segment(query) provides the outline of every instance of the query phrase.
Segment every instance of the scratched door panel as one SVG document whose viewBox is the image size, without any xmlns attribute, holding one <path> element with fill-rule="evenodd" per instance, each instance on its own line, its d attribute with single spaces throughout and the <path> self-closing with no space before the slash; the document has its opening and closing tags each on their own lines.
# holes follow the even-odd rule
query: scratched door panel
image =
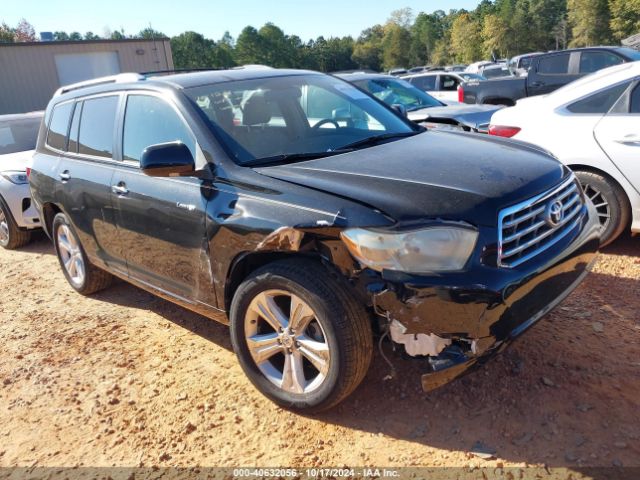
<svg viewBox="0 0 640 480">
<path fill-rule="evenodd" d="M 197 300 L 202 287 L 212 289 L 212 285 L 202 285 L 201 267 L 202 259 L 207 257 L 204 236 L 204 213 L 207 199 L 201 195 L 201 180 L 194 178 L 170 178 L 150 177 L 142 173 L 137 166 L 123 165 L 115 172 L 113 184 L 122 188 L 121 192 L 114 194 L 118 219 L 117 223 L 120 242 L 126 254 L 128 272 L 129 276 L 190 300 Z"/>
</svg>

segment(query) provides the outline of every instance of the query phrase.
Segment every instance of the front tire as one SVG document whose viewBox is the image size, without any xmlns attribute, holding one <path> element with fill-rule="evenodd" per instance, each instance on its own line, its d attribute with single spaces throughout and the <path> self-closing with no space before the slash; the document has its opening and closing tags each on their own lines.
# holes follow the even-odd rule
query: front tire
<svg viewBox="0 0 640 480">
<path fill-rule="evenodd" d="M 110 274 L 98 268 L 90 263 L 83 248 L 79 241 L 76 233 L 66 216 L 62 213 L 58 213 L 53 219 L 52 229 L 54 244 L 58 259 L 66 279 L 73 288 L 78 292 L 84 295 L 89 295 L 104 289 L 111 285 L 113 278 Z"/>
<path fill-rule="evenodd" d="M 347 282 L 318 263 L 298 258 L 269 264 L 250 275 L 238 288 L 233 298 L 230 313 L 232 344 L 245 374 L 259 391 L 282 407 L 311 413 L 325 410 L 339 403 L 355 390 L 365 376 L 371 360 L 373 345 L 370 319 L 364 307 L 356 301 Z"/>
<path fill-rule="evenodd" d="M 596 208 L 598 214 L 598 218 L 602 228 L 600 246 L 602 247 L 611 243 L 622 233 L 629 223 L 631 214 L 629 204 L 625 192 L 616 181 L 609 177 L 594 172 L 586 171 L 576 171 L 575 174 L 583 188 L 586 196 L 592 200 Z"/>
<path fill-rule="evenodd" d="M 0 200 L 0 246 L 8 250 L 11 250 L 19 248 L 29 243 L 31 238 L 31 233 L 27 230 L 20 229 L 16 223 L 7 205 L 1 197 Z"/>
</svg>

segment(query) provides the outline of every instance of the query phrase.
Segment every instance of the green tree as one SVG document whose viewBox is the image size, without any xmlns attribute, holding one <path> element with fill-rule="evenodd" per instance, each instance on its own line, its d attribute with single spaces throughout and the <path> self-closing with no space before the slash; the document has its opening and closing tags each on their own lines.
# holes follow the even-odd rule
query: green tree
<svg viewBox="0 0 640 480">
<path fill-rule="evenodd" d="M 617 40 L 621 40 L 639 32 L 640 34 L 640 0 L 609 0 L 609 6 L 611 14 L 610 26 L 613 37 Z"/>
<path fill-rule="evenodd" d="M 391 22 L 385 26 L 385 33 L 382 42 L 382 62 L 384 69 L 388 70 L 397 67 L 408 67 L 410 62 L 411 35 L 407 29 L 395 23 Z"/>
<path fill-rule="evenodd" d="M 110 38 L 113 40 L 121 40 L 126 38 L 125 34 L 123 29 L 119 30 L 116 30 L 111 33 Z"/>
<path fill-rule="evenodd" d="M 151 27 L 147 27 L 139 32 L 135 37 L 137 38 L 146 39 L 153 39 L 166 38 L 166 35 L 162 32 L 155 30 Z"/>
<path fill-rule="evenodd" d="M 443 66 L 452 63 L 455 61 L 452 55 L 451 50 L 449 47 L 449 41 L 445 38 L 436 41 L 430 61 L 434 64 L 432 65 Z"/>
<path fill-rule="evenodd" d="M 69 35 L 67 32 L 61 31 L 55 31 L 53 35 L 54 41 L 68 41 L 69 39 Z"/>
<path fill-rule="evenodd" d="M 265 64 L 272 67 L 277 68 L 291 67 L 293 63 L 295 55 L 291 44 L 281 29 L 272 23 L 266 23 L 258 32 L 258 36 L 261 46 L 260 52 L 261 54 L 258 58 L 258 63 Z"/>
<path fill-rule="evenodd" d="M 78 32 L 73 31 L 69 36 L 69 40 L 75 41 L 79 41 L 82 40 L 82 35 Z"/>
<path fill-rule="evenodd" d="M 215 67 L 214 42 L 205 38 L 202 34 L 192 31 L 188 31 L 171 38 L 171 48 L 173 55 L 175 69 L 206 68 Z"/>
<path fill-rule="evenodd" d="M 451 30 L 451 48 L 456 60 L 465 63 L 470 63 L 480 59 L 482 54 L 481 50 L 482 44 L 481 29 L 477 21 L 474 20 L 470 14 L 465 12 L 457 16 L 452 25 Z"/>
<path fill-rule="evenodd" d="M 428 14 L 421 12 L 417 16 L 415 21 L 410 30 L 411 36 L 411 63 L 415 65 L 423 65 L 433 61 L 433 54 L 437 41 L 442 38 L 443 32 L 443 26 L 440 18 L 436 13 L 432 14 Z"/>
<path fill-rule="evenodd" d="M 99 36 L 90 31 L 85 33 L 84 38 L 86 40 L 99 40 L 100 38 Z"/>
<path fill-rule="evenodd" d="M 610 22 L 609 6 L 607 0 L 567 0 L 567 7 L 568 21 L 571 28 L 572 38 L 569 45 L 572 47 L 578 47 L 589 46 L 607 43 L 610 37 L 609 20 Z"/>
<path fill-rule="evenodd" d="M 15 30 L 9 26 L 3 21 L 0 25 L 0 43 L 11 43 L 15 42 Z"/>
<path fill-rule="evenodd" d="M 262 42 L 257 30 L 251 26 L 246 26 L 241 32 L 237 39 L 235 51 L 235 61 L 239 64 L 254 64 L 263 62 L 264 57 L 263 52 Z"/>
<path fill-rule="evenodd" d="M 482 41 L 483 51 L 485 58 L 489 58 L 494 53 L 499 56 L 505 56 L 509 54 L 509 27 L 505 21 L 499 16 L 495 14 L 489 14 L 484 17 L 482 31 Z"/>
<path fill-rule="evenodd" d="M 363 30 L 355 43 L 353 52 L 352 59 L 358 68 L 371 69 L 377 71 L 382 70 L 382 42 L 384 35 L 384 27 L 381 25 L 375 25 L 373 27 Z"/>
</svg>

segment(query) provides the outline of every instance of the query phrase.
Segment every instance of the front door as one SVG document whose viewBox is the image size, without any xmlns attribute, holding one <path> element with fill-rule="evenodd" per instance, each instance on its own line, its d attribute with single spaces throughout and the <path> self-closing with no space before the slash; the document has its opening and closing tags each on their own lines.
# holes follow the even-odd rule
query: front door
<svg viewBox="0 0 640 480">
<path fill-rule="evenodd" d="M 196 139 L 174 106 L 160 96 L 132 93 L 127 96 L 125 109 L 122 142 L 122 165 L 117 167 L 112 180 L 112 187 L 119 237 L 126 251 L 128 274 L 133 279 L 187 300 L 203 297 L 197 293 L 201 287 L 212 291 L 213 285 L 201 285 L 202 271 L 209 272 L 205 238 L 205 215 L 206 199 L 201 193 L 201 180 L 189 177 L 179 178 L 148 177 L 140 170 L 139 165 L 143 150 L 148 146 L 171 141 L 181 141 L 188 146 L 195 158 L 196 154 Z"/>
<path fill-rule="evenodd" d="M 604 116 L 596 126 L 594 132 L 595 137 L 601 147 L 612 161 L 640 194 L 640 83 L 631 92 L 628 103 L 627 112 L 611 112 Z"/>
</svg>

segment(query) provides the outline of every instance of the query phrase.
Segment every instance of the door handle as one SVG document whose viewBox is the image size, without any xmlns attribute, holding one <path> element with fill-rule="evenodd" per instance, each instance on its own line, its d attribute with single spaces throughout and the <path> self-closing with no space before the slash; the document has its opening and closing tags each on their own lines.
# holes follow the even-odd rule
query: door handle
<svg viewBox="0 0 640 480">
<path fill-rule="evenodd" d="M 121 195 L 125 195 L 129 193 L 129 191 L 126 187 L 124 183 L 119 183 L 119 184 L 111 186 L 111 189 L 114 194 Z"/>
<path fill-rule="evenodd" d="M 59 173 L 59 177 L 62 181 L 66 181 L 70 180 L 71 177 L 68 170 L 62 171 L 64 172 Z"/>
<path fill-rule="evenodd" d="M 545 85 L 545 82 L 537 81 L 533 82 L 531 84 L 532 87 L 540 87 Z"/>
<path fill-rule="evenodd" d="M 614 141 L 616 141 L 616 142 L 624 145 L 633 146 L 640 146 L 640 136 L 635 134 L 629 134 L 622 138 Z"/>
</svg>

